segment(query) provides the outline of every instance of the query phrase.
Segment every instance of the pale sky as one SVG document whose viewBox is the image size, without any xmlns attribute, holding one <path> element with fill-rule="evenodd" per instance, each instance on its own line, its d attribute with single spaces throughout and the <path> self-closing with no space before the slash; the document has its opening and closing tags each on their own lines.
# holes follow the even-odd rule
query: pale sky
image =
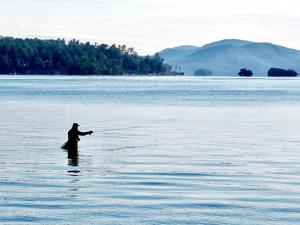
<svg viewBox="0 0 300 225">
<path fill-rule="evenodd" d="M 152 54 L 165 48 L 183 45 L 192 45 L 201 46 L 207 43 L 224 39 L 232 38 L 263 42 L 270 42 L 293 48 L 300 49 L 300 0 L 295 0 L 0 0 L 0 36 L 26 37 L 78 39 L 84 41 L 112 44 L 124 44 L 135 49 L 140 54 Z"/>
</svg>

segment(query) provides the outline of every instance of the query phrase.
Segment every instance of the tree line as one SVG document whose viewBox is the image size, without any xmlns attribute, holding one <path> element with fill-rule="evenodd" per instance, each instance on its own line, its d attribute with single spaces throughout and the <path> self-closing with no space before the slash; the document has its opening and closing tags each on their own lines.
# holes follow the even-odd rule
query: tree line
<svg viewBox="0 0 300 225">
<path fill-rule="evenodd" d="M 275 68 L 271 68 L 268 72 L 268 76 L 271 77 L 295 77 L 299 74 L 294 70 L 292 69 L 288 69 L 286 70 L 287 69 Z"/>
<path fill-rule="evenodd" d="M 92 44 L 90 42 L 82 43 L 77 40 L 72 40 L 67 42 L 63 39 L 52 40 L 30 39 L 26 39 L 7 37 L 0 37 L 0 74 L 40 74 L 83 75 L 113 75 L 156 74 L 163 75 L 171 73 L 171 66 L 164 63 L 162 58 L 157 53 L 153 56 L 139 56 L 133 48 L 129 48 L 124 45 L 120 45 Z"/>
</svg>

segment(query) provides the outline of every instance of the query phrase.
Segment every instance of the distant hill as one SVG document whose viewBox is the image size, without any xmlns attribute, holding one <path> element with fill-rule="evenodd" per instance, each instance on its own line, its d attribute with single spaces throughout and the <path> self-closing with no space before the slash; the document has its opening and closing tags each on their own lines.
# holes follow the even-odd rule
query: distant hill
<svg viewBox="0 0 300 225">
<path fill-rule="evenodd" d="M 300 73 L 300 51 L 269 43 L 258 43 L 249 41 L 234 39 L 228 39 L 208 44 L 201 47 L 191 46 L 181 46 L 173 48 L 168 48 L 158 53 L 163 59 L 164 57 L 165 62 L 173 66 L 173 69 L 176 66 L 189 75 L 193 75 L 195 70 L 209 70 L 215 75 L 237 75 L 241 68 L 248 68 L 252 70 L 255 76 L 267 76 L 268 70 L 272 67 L 288 69 L 293 69 Z"/>
</svg>

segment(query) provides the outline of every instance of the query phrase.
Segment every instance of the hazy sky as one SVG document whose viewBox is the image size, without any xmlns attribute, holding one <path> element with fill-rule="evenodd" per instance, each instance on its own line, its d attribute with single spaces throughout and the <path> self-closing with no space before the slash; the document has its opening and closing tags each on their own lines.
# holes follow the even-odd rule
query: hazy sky
<svg viewBox="0 0 300 225">
<path fill-rule="evenodd" d="M 279 44 L 294 48 L 300 49 L 300 0 L 295 0 L 0 0 L 0 36 L 54 38 L 78 39 L 84 41 L 112 44 L 125 44 L 134 48 L 141 54 L 151 54 L 164 48 L 187 44 L 200 46 L 209 42 L 230 38 L 235 38 Z"/>
</svg>

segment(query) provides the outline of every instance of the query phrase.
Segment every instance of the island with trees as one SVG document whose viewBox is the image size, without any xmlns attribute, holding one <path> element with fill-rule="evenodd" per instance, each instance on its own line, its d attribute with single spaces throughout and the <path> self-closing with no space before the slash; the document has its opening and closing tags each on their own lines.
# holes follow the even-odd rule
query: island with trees
<svg viewBox="0 0 300 225">
<path fill-rule="evenodd" d="M 195 71 L 194 70 L 194 75 L 197 76 L 212 76 L 213 75 L 212 71 L 205 69 L 199 69 Z"/>
<path fill-rule="evenodd" d="M 295 77 L 299 74 L 294 70 L 290 69 L 285 70 L 287 69 L 275 68 L 271 68 L 268 72 L 268 76 L 271 77 Z"/>
<path fill-rule="evenodd" d="M 77 40 L 72 40 L 67 42 L 63 39 L 52 40 L 30 39 L 26 39 L 7 37 L 0 37 L 0 74 L 34 74 L 49 75 L 53 74 L 60 75 L 136 75 L 140 74 L 147 75 L 161 75 L 176 74 L 172 69 L 170 65 L 164 63 L 162 58 L 157 54 L 150 56 L 139 56 L 133 48 L 129 48 L 124 45 L 121 46 L 101 44 L 91 44 L 90 42 L 82 43 Z"/>
<path fill-rule="evenodd" d="M 238 74 L 240 76 L 245 77 L 249 77 L 253 76 L 253 72 L 249 69 L 245 68 L 242 68 Z"/>
</svg>

